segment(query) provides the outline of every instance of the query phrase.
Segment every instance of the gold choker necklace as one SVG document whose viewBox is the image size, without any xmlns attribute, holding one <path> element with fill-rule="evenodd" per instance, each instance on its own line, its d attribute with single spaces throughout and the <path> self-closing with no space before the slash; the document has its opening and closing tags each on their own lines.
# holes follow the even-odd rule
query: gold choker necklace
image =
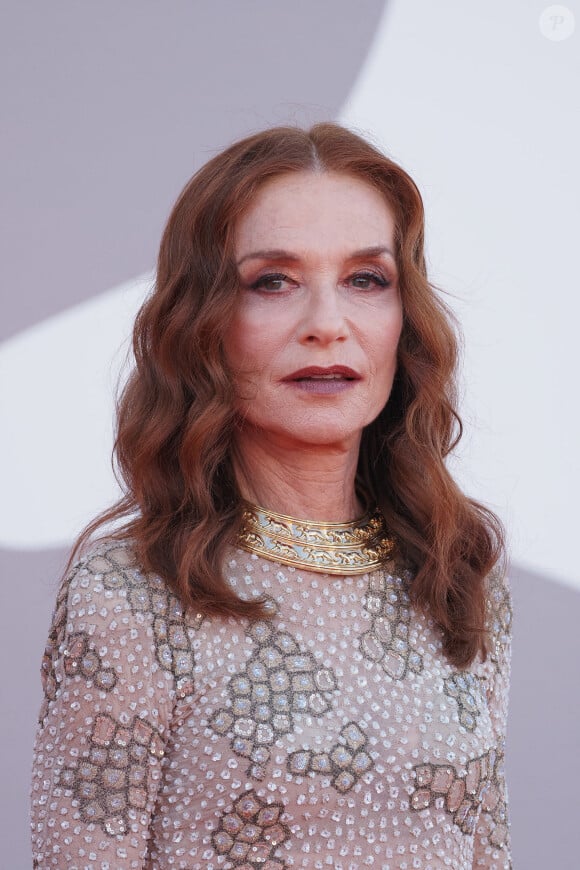
<svg viewBox="0 0 580 870">
<path fill-rule="evenodd" d="M 357 521 L 346 523 L 323 523 L 299 520 L 292 517 L 265 510 L 245 501 L 242 522 L 237 541 L 238 545 L 245 550 L 270 560 L 316 572 L 338 575 L 351 575 L 367 573 L 383 565 L 394 549 L 394 541 L 388 537 L 384 518 L 380 512 L 369 512 Z"/>
</svg>

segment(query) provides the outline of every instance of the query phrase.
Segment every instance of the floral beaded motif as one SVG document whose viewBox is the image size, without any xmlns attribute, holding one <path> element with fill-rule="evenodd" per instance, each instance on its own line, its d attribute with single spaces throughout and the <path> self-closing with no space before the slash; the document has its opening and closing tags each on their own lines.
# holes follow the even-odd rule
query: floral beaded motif
<svg viewBox="0 0 580 870">
<path fill-rule="evenodd" d="M 330 669 L 318 666 L 312 654 L 301 650 L 291 633 L 275 629 L 268 621 L 257 621 L 250 626 L 249 634 L 257 646 L 241 672 L 231 679 L 229 685 L 230 706 L 218 710 L 211 719 L 211 728 L 220 735 L 230 734 L 232 748 L 236 754 L 249 759 L 248 775 L 257 780 L 263 779 L 275 740 L 293 730 L 296 715 L 303 713 L 320 716 L 330 708 L 331 695 L 337 688 L 335 675 Z"/>
<path fill-rule="evenodd" d="M 499 745 L 504 731 L 509 655 L 509 595 L 502 578 L 489 606 L 494 643 L 492 660 L 455 672 L 441 653 L 441 635 L 435 624 L 408 604 L 409 577 L 385 573 L 334 578 L 302 572 L 233 550 L 225 567 L 226 578 L 242 595 L 259 595 L 276 603 L 275 617 L 246 624 L 247 642 L 240 644 L 240 623 L 229 619 L 184 617 L 171 592 L 134 562 L 131 550 L 117 545 L 95 550 L 72 574 L 69 588 L 61 589 L 51 633 L 46 681 L 47 707 L 37 738 L 32 793 L 33 860 L 39 869 L 93 866 L 95 870 L 149 866 L 162 870 L 177 867 L 242 870 L 373 866 L 399 870 L 412 867 L 470 866 L 498 870 L 510 867 L 508 820 L 502 762 L 488 747 Z M 183 704 L 174 689 L 183 675 L 192 687 L 195 674 L 196 692 Z M 479 711 L 475 728 L 460 713 L 471 708 L 465 691 L 473 696 Z M 96 677 L 101 671 L 115 677 L 113 686 Z"/>
<path fill-rule="evenodd" d="M 474 833 L 480 809 L 484 812 L 498 818 L 501 824 L 502 810 L 501 786 L 503 778 L 503 754 L 492 748 L 486 753 L 468 762 L 465 774 L 459 775 L 451 764 L 423 764 L 414 767 L 416 787 L 411 797 L 411 808 L 416 811 L 424 810 L 441 800 L 445 808 L 453 817 L 454 822 L 465 835 Z M 495 827 L 494 834 L 495 839 L 503 843 L 507 834 L 505 824 L 501 827 Z"/>
<path fill-rule="evenodd" d="M 483 832 L 488 843 L 493 847 L 501 849 L 507 846 L 509 839 L 509 824 L 507 808 L 504 763 L 504 748 L 503 743 L 497 751 L 494 769 L 491 779 L 491 786 L 483 801 L 481 821 Z"/>
<path fill-rule="evenodd" d="M 364 606 L 372 618 L 372 628 L 360 637 L 361 653 L 368 659 L 379 664 L 388 676 L 401 681 L 410 669 L 413 673 L 420 673 L 423 668 L 423 657 L 410 646 L 409 637 L 410 611 L 410 598 L 403 579 L 379 572 L 370 578 Z"/>
<path fill-rule="evenodd" d="M 163 669 L 172 673 L 175 678 L 177 697 L 185 698 L 194 692 L 193 673 L 194 662 L 193 645 L 195 633 L 204 619 L 198 614 L 192 621 L 190 626 L 186 625 L 182 603 L 170 591 L 160 577 L 154 574 L 144 575 L 136 569 L 134 555 L 128 547 L 109 547 L 91 559 L 87 564 L 88 569 L 100 576 L 106 589 L 111 590 L 124 589 L 132 612 L 152 615 L 157 660 Z"/>
<path fill-rule="evenodd" d="M 326 775 L 330 777 L 332 786 L 342 793 L 348 792 L 372 765 L 372 760 L 367 751 L 367 737 L 356 722 L 351 722 L 342 728 L 339 741 L 327 752 L 315 752 L 311 750 L 301 750 L 291 753 L 288 758 L 287 768 L 290 773 L 296 775 L 303 775 L 309 773 Z"/>
<path fill-rule="evenodd" d="M 48 712 L 49 704 L 55 700 L 58 687 L 55 665 L 59 645 L 63 639 L 66 625 L 67 611 L 68 583 L 63 583 L 59 590 L 54 609 L 53 617 L 41 665 L 41 676 L 44 698 L 39 713 L 39 724 L 43 723 Z"/>
<path fill-rule="evenodd" d="M 459 720 L 460 724 L 467 730 L 473 732 L 477 725 L 478 718 L 481 713 L 481 695 L 480 682 L 477 676 L 471 672 L 453 673 L 444 682 L 444 693 L 457 703 Z"/>
<path fill-rule="evenodd" d="M 80 816 L 83 821 L 100 824 L 104 832 L 110 835 L 125 834 L 129 829 L 128 813 L 130 809 L 141 810 L 147 805 L 148 756 L 160 759 L 164 754 L 163 742 L 157 729 L 141 718 L 135 717 L 126 727 L 108 715 L 102 714 L 97 717 L 89 739 L 89 754 L 74 767 L 64 766 L 60 773 L 60 785 L 71 790 L 80 805 Z"/>
<path fill-rule="evenodd" d="M 239 870 L 284 870 L 287 866 L 286 861 L 276 860 L 273 856 L 278 846 L 286 842 L 290 834 L 289 829 L 280 821 L 285 808 L 279 803 L 265 803 L 253 790 L 247 792 L 238 799 L 231 810 L 220 819 L 219 827 L 212 837 L 212 843 L 219 856 L 227 856 L 230 867 L 235 867 Z"/>
<path fill-rule="evenodd" d="M 502 648 L 510 643 L 513 618 L 513 612 L 510 594 L 500 570 L 496 568 L 490 574 L 488 578 L 487 621 L 493 645 L 491 652 L 491 657 L 497 669 L 502 656 Z"/>
<path fill-rule="evenodd" d="M 101 690 L 107 692 L 113 689 L 117 681 L 117 674 L 113 668 L 104 666 L 102 658 L 91 643 L 89 635 L 85 632 L 80 632 L 71 636 L 67 647 L 64 651 L 64 669 L 67 676 L 82 675 L 89 683 L 91 682 Z"/>
</svg>

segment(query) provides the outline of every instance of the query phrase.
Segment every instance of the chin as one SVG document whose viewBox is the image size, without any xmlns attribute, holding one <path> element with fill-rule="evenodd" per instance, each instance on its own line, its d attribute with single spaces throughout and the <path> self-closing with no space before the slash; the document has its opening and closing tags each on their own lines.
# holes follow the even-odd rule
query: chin
<svg viewBox="0 0 580 870">
<path fill-rule="evenodd" d="M 307 425 L 281 431 L 278 433 L 283 439 L 300 445 L 321 447 L 337 447 L 346 448 L 351 447 L 354 442 L 359 442 L 363 427 L 343 426 L 336 422 L 332 425 Z"/>
</svg>

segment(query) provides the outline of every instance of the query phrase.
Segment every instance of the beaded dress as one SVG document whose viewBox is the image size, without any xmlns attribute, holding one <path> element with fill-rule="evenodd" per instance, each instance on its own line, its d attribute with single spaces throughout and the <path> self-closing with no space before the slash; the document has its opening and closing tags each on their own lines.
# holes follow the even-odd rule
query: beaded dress
<svg viewBox="0 0 580 870">
<path fill-rule="evenodd" d="M 228 580 L 241 597 L 266 597 L 272 616 L 254 621 L 187 614 L 161 579 L 141 570 L 129 545 L 103 542 L 86 555 L 61 584 L 42 668 L 44 695 L 34 753 L 32 789 L 32 843 L 35 868 L 185 870 L 254 870 L 383 868 L 387 870 L 511 868 L 503 758 L 510 656 L 511 610 L 508 585 L 500 573 L 491 573 L 488 584 L 490 655 L 461 671 L 444 658 L 440 632 L 432 620 L 409 605 L 409 575 L 387 560 L 363 573 L 321 573 L 232 546 L 223 565 Z"/>
</svg>

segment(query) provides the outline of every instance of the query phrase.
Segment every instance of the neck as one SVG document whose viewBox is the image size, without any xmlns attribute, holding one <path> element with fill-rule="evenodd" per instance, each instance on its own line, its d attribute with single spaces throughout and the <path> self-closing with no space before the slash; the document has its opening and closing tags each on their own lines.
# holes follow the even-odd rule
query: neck
<svg viewBox="0 0 580 870">
<path fill-rule="evenodd" d="M 364 508 L 354 491 L 360 439 L 350 445 L 319 446 L 307 444 L 299 448 L 282 445 L 270 439 L 256 438 L 255 433 L 244 430 L 239 433 L 234 456 L 234 465 L 239 488 L 243 498 L 268 510 L 306 520 L 321 522 L 349 522 L 364 514 Z"/>
</svg>

